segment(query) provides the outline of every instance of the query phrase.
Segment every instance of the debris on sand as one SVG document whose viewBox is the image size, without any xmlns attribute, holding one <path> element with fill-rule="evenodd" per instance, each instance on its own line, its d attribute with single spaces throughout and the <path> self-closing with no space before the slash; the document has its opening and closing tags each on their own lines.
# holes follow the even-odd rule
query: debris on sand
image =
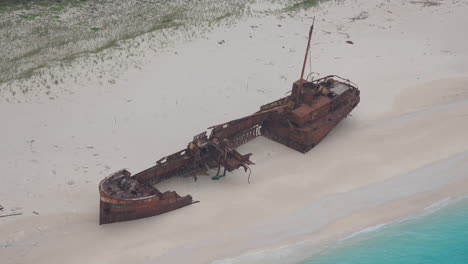
<svg viewBox="0 0 468 264">
<path fill-rule="evenodd" d="M 360 14 L 354 17 L 350 18 L 351 22 L 355 22 L 355 21 L 367 19 L 369 15 L 367 11 L 362 11 Z"/>
<path fill-rule="evenodd" d="M 13 216 L 22 215 L 22 213 L 11 213 L 13 214 L 1 215 L 0 214 L 0 218 Z"/>
<path fill-rule="evenodd" d="M 425 1 L 410 1 L 411 4 L 422 4 L 424 8 L 425 7 L 437 6 L 441 5 L 441 3 L 437 1 L 433 1 L 427 0 Z"/>
</svg>

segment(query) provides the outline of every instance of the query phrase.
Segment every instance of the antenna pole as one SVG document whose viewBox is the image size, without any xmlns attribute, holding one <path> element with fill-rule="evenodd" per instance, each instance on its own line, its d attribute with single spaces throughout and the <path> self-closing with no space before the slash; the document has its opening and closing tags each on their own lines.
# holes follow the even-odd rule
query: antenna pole
<svg viewBox="0 0 468 264">
<path fill-rule="evenodd" d="M 303 81 L 303 79 L 306 63 L 307 63 L 307 58 L 309 53 L 310 43 L 312 35 L 312 34 L 314 27 L 315 17 L 314 15 L 313 22 L 310 28 L 308 42 L 304 59 L 301 75 L 300 79 L 301 85 Z"/>
</svg>

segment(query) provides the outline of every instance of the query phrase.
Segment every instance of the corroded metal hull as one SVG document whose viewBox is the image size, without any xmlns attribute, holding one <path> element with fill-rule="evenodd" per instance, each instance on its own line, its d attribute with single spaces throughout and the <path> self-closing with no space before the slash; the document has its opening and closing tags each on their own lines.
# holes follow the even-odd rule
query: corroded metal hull
<svg viewBox="0 0 468 264">
<path fill-rule="evenodd" d="M 306 153 L 319 143 L 340 121 L 348 116 L 352 110 L 356 107 L 360 100 L 360 93 L 358 89 L 348 89 L 333 100 L 323 99 L 321 104 L 319 101 L 316 105 L 301 104 L 286 115 L 276 115 L 264 121 L 262 125 L 261 134 L 266 137 L 303 153 Z"/>
<path fill-rule="evenodd" d="M 127 221 L 149 217 L 161 214 L 189 205 L 193 203 L 192 197 L 189 195 L 182 197 L 175 197 L 176 192 L 171 192 L 172 197 L 168 197 L 162 200 L 157 197 L 147 198 L 139 200 L 124 200 L 114 199 L 101 192 L 100 209 L 100 217 L 99 224 L 107 224 L 109 223 Z"/>
<path fill-rule="evenodd" d="M 264 136 L 303 153 L 307 152 L 315 146 L 343 119 L 356 107 L 360 100 L 360 91 L 348 81 L 336 76 L 329 76 L 312 82 L 301 80 L 294 83 L 291 95 L 263 106 L 254 114 L 222 124 L 210 127 L 211 131 L 209 137 L 206 131 L 195 136 L 185 149 L 158 160 L 154 166 L 132 176 L 128 171 L 124 170 L 117 172 L 103 180 L 100 185 L 100 224 L 132 220 L 156 215 L 180 208 L 194 203 L 190 194 L 182 197 L 175 192 L 171 191 L 162 193 L 153 186 L 169 178 L 176 177 L 196 177 L 201 174 L 207 174 L 210 169 L 217 169 L 214 179 L 218 179 L 229 172 L 242 167 L 247 171 L 252 163 L 250 159 L 250 154 L 242 155 L 235 150 L 239 146 L 259 136 Z M 220 177 L 220 168 L 225 169 Z"/>
<path fill-rule="evenodd" d="M 152 185 L 173 177 L 192 177 L 197 181 L 197 175 L 208 174 L 210 169 L 216 170 L 216 175 L 211 178 L 217 180 L 225 176 L 227 172 L 242 168 L 246 171 L 251 171 L 249 166 L 254 164 L 250 159 L 251 153 L 243 155 L 237 152 L 236 148 L 259 136 L 264 136 L 287 146 L 300 152 L 305 153 L 321 142 L 328 133 L 357 106 L 360 100 L 360 91 L 350 81 L 334 75 L 311 81 L 303 80 L 306 59 L 313 28 L 313 24 L 309 33 L 309 41 L 300 79 L 294 83 L 290 95 L 262 106 L 259 111 L 248 116 L 210 127 L 211 133 L 203 132 L 195 136 L 186 148 L 171 155 L 159 159 L 154 166 L 132 176 L 127 170 L 121 170 L 102 180 L 99 187 L 100 195 L 100 224 L 132 220 L 160 214 L 194 203 L 190 194 L 182 197 L 172 191 L 162 193 Z"/>
</svg>

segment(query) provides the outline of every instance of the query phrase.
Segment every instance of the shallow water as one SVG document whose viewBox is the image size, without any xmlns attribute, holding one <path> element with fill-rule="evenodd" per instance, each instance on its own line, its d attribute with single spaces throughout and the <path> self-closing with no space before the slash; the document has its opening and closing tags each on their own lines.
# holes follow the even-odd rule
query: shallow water
<svg viewBox="0 0 468 264">
<path fill-rule="evenodd" d="M 328 250 L 302 263 L 303 264 L 366 264 L 370 263 L 389 264 L 403 263 L 412 264 L 424 264 L 441 263 L 464 264 L 468 263 L 468 204 L 466 200 L 448 206 L 429 214 L 383 227 L 374 232 L 356 236 L 351 239 L 344 240 L 334 248 Z"/>
</svg>

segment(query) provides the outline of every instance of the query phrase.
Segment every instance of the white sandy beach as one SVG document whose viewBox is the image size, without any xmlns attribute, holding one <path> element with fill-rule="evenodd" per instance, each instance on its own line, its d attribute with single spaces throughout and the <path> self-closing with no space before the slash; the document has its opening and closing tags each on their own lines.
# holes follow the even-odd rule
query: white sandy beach
<svg viewBox="0 0 468 264">
<path fill-rule="evenodd" d="M 112 82 L 100 82 L 99 77 L 79 83 L 69 82 L 68 91 L 53 100 L 40 98 L 26 103 L 0 102 L 0 166 L 2 173 L 0 188 L 0 203 L 5 209 L 1 214 L 20 212 L 24 215 L 0 218 L 0 263 L 217 263 L 296 263 L 325 247 L 360 230 L 419 213 L 432 204 L 468 195 L 468 34 L 464 33 L 468 24 L 468 3 L 464 1 L 437 1 L 440 5 L 427 5 L 422 1 L 347 0 L 327 2 L 291 17 L 271 15 L 247 18 L 232 26 L 214 29 L 203 38 L 178 43 L 162 52 L 149 52 L 144 64 L 125 71 Z M 129 222 L 98 226 L 99 203 L 98 182 L 110 173 L 125 167 L 134 173 L 151 166 L 161 157 L 184 148 L 194 135 L 213 125 L 252 113 L 264 104 L 282 97 L 299 77 L 309 28 L 313 15 L 316 21 L 312 44 L 312 71 L 325 75 L 336 74 L 350 79 L 360 86 L 361 102 L 348 118 L 343 121 L 316 147 L 305 155 L 262 137 L 238 148 L 240 153 L 253 153 L 251 185 L 247 183 L 247 176 L 240 169 L 217 182 L 201 175 L 196 183 L 191 179 L 175 179 L 158 186 L 162 190 L 176 190 L 180 195 L 191 194 L 199 203 L 158 216 Z M 366 11 L 369 17 L 359 20 L 350 20 Z M 116 54 L 107 63 L 122 63 Z M 78 72 L 87 62 L 82 60 L 75 66 Z"/>
</svg>

